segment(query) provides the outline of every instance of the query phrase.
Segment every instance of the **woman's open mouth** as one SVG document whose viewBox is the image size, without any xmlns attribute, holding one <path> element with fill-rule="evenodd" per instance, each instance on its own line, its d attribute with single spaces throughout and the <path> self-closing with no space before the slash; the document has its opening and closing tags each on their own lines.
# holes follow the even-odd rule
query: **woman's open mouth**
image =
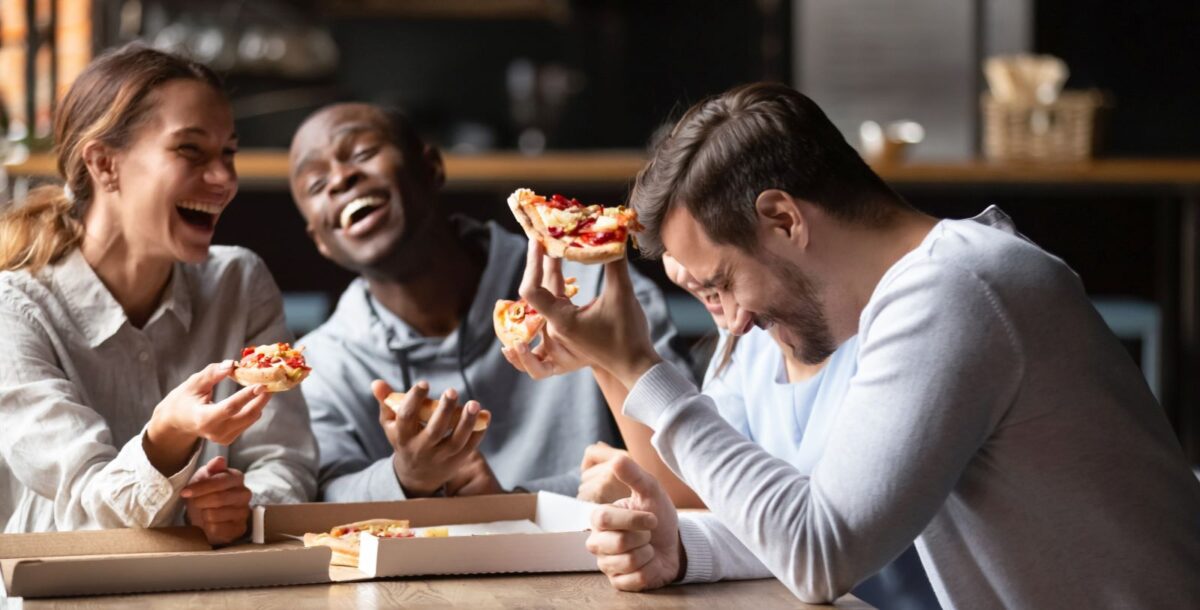
<svg viewBox="0 0 1200 610">
<path fill-rule="evenodd" d="M 215 229 L 216 222 L 223 209 L 223 205 L 196 201 L 184 201 L 176 204 L 176 210 L 184 222 L 190 226 L 202 231 L 211 232 Z"/>
</svg>

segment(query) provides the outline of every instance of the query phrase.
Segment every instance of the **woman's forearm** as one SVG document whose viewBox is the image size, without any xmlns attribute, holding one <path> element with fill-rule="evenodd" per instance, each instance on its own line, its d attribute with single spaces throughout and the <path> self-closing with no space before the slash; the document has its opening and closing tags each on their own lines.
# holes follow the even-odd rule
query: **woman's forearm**
<svg viewBox="0 0 1200 610">
<path fill-rule="evenodd" d="M 656 478 L 668 493 L 677 508 L 704 508 L 704 504 L 691 488 L 674 474 L 663 462 L 652 446 L 650 440 L 653 433 L 649 427 L 627 417 L 621 412 L 628 390 L 618 379 L 602 369 L 593 367 L 593 373 L 611 411 L 623 438 L 626 449 L 636 463 Z"/>
</svg>

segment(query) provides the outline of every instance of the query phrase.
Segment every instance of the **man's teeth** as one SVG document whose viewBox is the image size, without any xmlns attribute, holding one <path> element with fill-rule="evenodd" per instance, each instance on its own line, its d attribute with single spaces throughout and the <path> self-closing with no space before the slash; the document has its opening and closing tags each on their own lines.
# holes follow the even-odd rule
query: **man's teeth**
<svg viewBox="0 0 1200 610">
<path fill-rule="evenodd" d="M 343 230 L 347 228 L 353 223 L 353 215 L 361 210 L 380 206 L 384 203 L 384 199 L 380 197 L 371 196 L 357 198 L 349 203 L 342 211 L 340 215 L 340 226 Z"/>
<path fill-rule="evenodd" d="M 220 214 L 223 206 L 219 204 L 214 204 L 195 201 L 182 201 L 177 204 L 177 207 L 201 212 L 214 215 Z"/>
</svg>

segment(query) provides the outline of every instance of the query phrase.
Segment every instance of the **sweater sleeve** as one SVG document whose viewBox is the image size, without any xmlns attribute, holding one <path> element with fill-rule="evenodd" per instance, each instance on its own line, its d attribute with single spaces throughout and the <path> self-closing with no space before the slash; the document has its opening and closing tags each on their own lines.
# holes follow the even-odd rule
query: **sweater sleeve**
<svg viewBox="0 0 1200 610">
<path fill-rule="evenodd" d="M 977 276 L 949 266 L 926 263 L 908 267 L 882 282 L 861 320 L 859 373 L 852 380 L 820 462 L 810 478 L 743 437 L 720 417 L 710 398 L 700 395 L 685 377 L 668 364 L 658 364 L 637 382 L 625 403 L 625 412 L 655 429 L 654 444 L 667 465 L 689 484 L 727 528 L 778 578 L 804 602 L 832 602 L 901 553 L 934 517 L 1016 393 L 1024 362 L 1012 328 L 993 292 Z"/>
<path fill-rule="evenodd" d="M 197 467 L 199 443 L 186 464 L 179 472 L 164 477 L 150 462 L 143 445 L 144 431 L 117 447 L 105 418 L 87 404 L 76 385 L 68 378 L 41 323 L 7 303 L 0 310 L 0 398 L 0 465 L 6 465 L 16 483 L 53 502 L 53 527 L 58 530 L 170 526 L 180 507 L 179 493 Z"/>
<path fill-rule="evenodd" d="M 712 513 L 684 513 L 679 516 L 680 537 L 688 560 L 686 572 L 680 584 L 767 578 L 773 576 L 764 564 Z"/>
</svg>

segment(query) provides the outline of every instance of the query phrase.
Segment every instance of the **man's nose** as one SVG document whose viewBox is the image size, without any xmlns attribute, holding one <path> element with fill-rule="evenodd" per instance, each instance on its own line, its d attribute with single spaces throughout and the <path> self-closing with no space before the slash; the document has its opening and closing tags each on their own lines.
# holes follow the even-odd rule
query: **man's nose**
<svg viewBox="0 0 1200 610">
<path fill-rule="evenodd" d="M 353 187 L 362 176 L 355 165 L 346 163 L 334 162 L 330 169 L 330 191 L 334 194 L 339 194 L 347 191 Z"/>
</svg>

